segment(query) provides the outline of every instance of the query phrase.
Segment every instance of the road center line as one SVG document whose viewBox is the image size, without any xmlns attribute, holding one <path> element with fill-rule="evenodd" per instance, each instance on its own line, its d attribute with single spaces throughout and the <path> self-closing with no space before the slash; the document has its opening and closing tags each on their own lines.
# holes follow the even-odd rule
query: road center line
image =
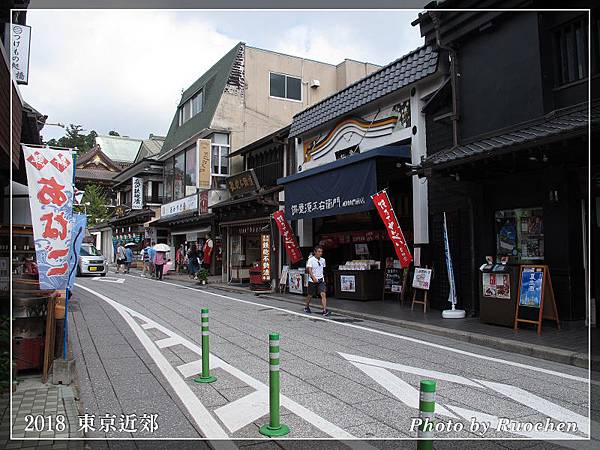
<svg viewBox="0 0 600 450">
<path fill-rule="evenodd" d="M 310 320 L 320 320 L 341 326 L 349 327 L 377 334 L 404 340 L 415 343 L 475 358 L 526 369 L 575 381 L 589 384 L 589 379 L 552 370 L 503 359 L 476 354 L 471 352 L 451 347 L 425 341 L 419 339 L 370 328 L 354 324 L 342 322 L 337 322 L 328 318 L 310 316 Z M 241 303 L 263 307 L 267 306 L 272 309 L 284 312 L 301 317 L 308 318 L 306 314 L 293 311 L 283 308 L 250 301 L 215 293 L 207 290 L 195 288 L 165 281 L 147 279 L 128 275 L 131 277 L 140 280 L 161 283 L 210 295 L 230 300 Z"/>
</svg>

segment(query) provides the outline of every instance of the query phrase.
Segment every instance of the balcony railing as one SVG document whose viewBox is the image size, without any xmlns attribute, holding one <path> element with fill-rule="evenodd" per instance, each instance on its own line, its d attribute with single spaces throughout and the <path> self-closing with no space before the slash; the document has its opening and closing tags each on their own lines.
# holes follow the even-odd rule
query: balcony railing
<svg viewBox="0 0 600 450">
<path fill-rule="evenodd" d="M 277 183 L 277 179 L 283 176 L 283 163 L 278 161 L 275 162 L 255 167 L 248 167 L 254 169 L 256 175 L 260 185 L 263 186 L 275 186 Z"/>
</svg>

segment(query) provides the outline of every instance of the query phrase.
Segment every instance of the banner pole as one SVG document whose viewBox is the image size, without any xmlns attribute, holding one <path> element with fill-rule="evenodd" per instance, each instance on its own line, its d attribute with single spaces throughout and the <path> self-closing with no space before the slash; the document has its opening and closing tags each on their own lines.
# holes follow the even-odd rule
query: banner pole
<svg viewBox="0 0 600 450">
<path fill-rule="evenodd" d="M 67 360 L 68 358 L 67 348 L 68 336 L 68 315 L 69 293 L 69 288 L 67 287 L 65 291 L 65 315 L 64 322 L 63 345 L 63 359 Z"/>
</svg>

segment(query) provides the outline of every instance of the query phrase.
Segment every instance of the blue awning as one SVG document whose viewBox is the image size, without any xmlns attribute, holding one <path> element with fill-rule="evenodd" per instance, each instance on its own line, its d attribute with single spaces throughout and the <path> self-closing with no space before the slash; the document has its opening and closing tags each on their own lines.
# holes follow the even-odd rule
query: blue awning
<svg viewBox="0 0 600 450">
<path fill-rule="evenodd" d="M 284 185 L 285 193 L 285 215 L 288 220 L 294 220 L 328 216 L 366 211 L 374 208 L 370 196 L 377 192 L 377 180 L 376 157 L 384 157 L 401 158 L 406 159 L 410 158 L 410 146 L 389 146 L 382 147 L 335 161 L 331 163 L 286 177 L 278 179 L 278 184 Z"/>
</svg>

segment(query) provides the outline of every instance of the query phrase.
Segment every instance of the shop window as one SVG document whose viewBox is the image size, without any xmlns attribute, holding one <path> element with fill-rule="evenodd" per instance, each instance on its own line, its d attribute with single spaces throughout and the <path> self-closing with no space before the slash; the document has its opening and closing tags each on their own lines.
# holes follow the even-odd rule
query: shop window
<svg viewBox="0 0 600 450">
<path fill-rule="evenodd" d="M 211 157 L 212 165 L 212 176 L 229 176 L 229 160 L 228 156 L 230 151 L 229 138 L 228 134 L 216 133 L 211 136 L 212 146 L 212 153 Z"/>
<path fill-rule="evenodd" d="M 188 148 L 185 154 L 185 195 L 188 196 L 196 193 L 196 147 L 195 146 Z"/>
<path fill-rule="evenodd" d="M 203 105 L 203 91 L 198 91 L 192 98 L 188 100 L 180 107 L 179 112 L 179 124 L 180 126 L 186 122 L 194 116 L 202 111 Z"/>
<path fill-rule="evenodd" d="M 167 203 L 172 201 L 173 199 L 174 171 L 174 159 L 170 157 L 165 163 L 165 202 Z"/>
<path fill-rule="evenodd" d="M 587 45 L 588 37 L 588 33 L 587 20 L 581 19 L 561 27 L 554 32 L 554 45 L 556 76 L 556 85 L 559 86 L 574 82 L 588 77 L 588 49 Z"/>
<path fill-rule="evenodd" d="M 174 200 L 177 200 L 181 198 L 185 197 L 184 190 L 184 184 L 185 162 L 185 152 L 182 152 L 175 156 L 174 161 Z"/>
<path fill-rule="evenodd" d="M 496 232 L 496 252 L 498 257 L 503 256 L 508 256 L 514 262 L 520 262 L 540 260 L 544 260 L 544 243 L 543 208 L 529 208 L 527 209 L 520 209 L 500 210 L 495 212 Z"/>
<path fill-rule="evenodd" d="M 279 98 L 283 98 L 298 101 L 302 100 L 301 89 L 302 84 L 300 78 L 276 73 L 270 73 L 270 96 Z"/>
</svg>

